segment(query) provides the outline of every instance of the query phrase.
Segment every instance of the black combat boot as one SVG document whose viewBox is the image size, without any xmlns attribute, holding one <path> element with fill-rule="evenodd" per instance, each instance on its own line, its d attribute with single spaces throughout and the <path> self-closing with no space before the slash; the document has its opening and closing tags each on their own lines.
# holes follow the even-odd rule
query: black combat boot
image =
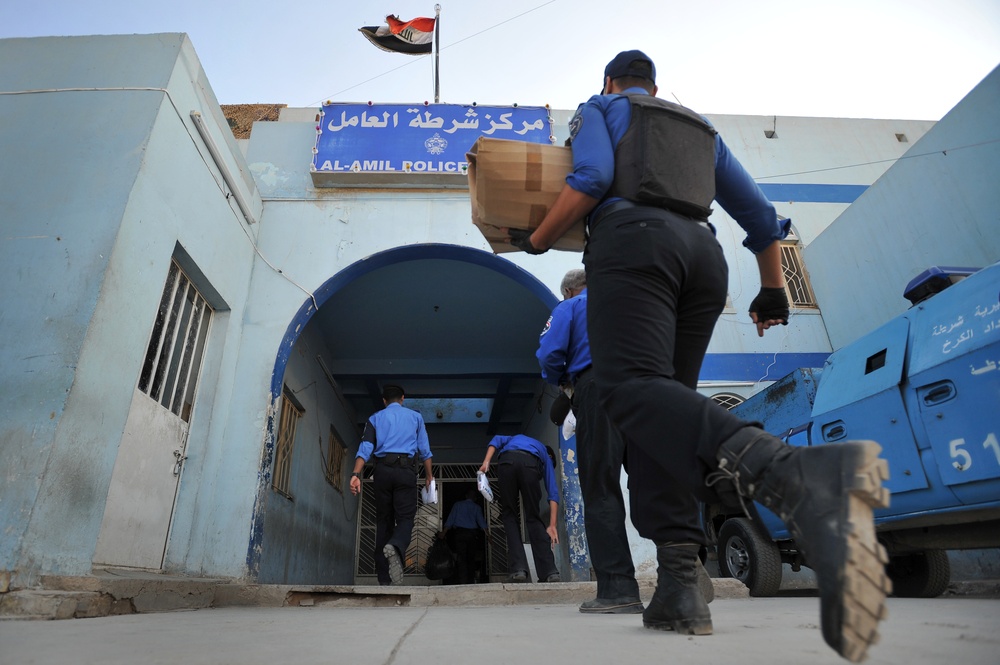
<svg viewBox="0 0 1000 665">
<path fill-rule="evenodd" d="M 718 451 L 719 470 L 708 477 L 710 484 L 722 479 L 732 482 L 740 496 L 758 501 L 780 516 L 790 531 L 807 565 L 815 571 L 821 603 L 821 625 L 825 641 L 843 657 L 852 662 L 861 662 L 866 656 L 867 649 L 878 641 L 877 623 L 886 617 L 885 598 L 892 588 L 885 572 L 886 552 L 876 539 L 872 509 L 889 506 L 889 491 L 881 486 L 881 481 L 888 478 L 888 462 L 879 458 L 880 446 L 873 441 L 856 441 L 807 447 L 794 447 L 755 427 L 745 427 L 723 444 Z"/>
<path fill-rule="evenodd" d="M 657 585 L 653 596 L 643 614 L 643 623 L 646 628 L 669 631 L 673 630 L 680 634 L 691 635 L 711 635 L 713 630 L 710 611 L 700 586 L 698 570 L 701 566 L 698 554 L 700 545 L 692 543 L 666 543 L 657 545 Z"/>
<path fill-rule="evenodd" d="M 713 582 L 707 570 L 706 570 L 699 557 L 697 568 L 697 581 L 699 589 L 707 604 L 713 602 L 715 595 Z"/>
</svg>

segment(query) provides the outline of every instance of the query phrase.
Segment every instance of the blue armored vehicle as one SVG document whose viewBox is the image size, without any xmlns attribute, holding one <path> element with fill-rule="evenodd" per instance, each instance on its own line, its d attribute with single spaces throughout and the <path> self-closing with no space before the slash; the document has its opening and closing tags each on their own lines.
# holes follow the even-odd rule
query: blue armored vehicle
<svg viewBox="0 0 1000 665">
<path fill-rule="evenodd" d="M 875 512 L 878 536 L 889 554 L 887 571 L 898 597 L 936 597 L 949 585 L 950 569 L 946 550 L 1000 547 L 1000 263 L 984 269 L 932 268 L 910 282 L 904 294 L 913 305 L 907 312 L 829 356 L 823 367 L 797 370 L 732 410 L 741 417 L 762 422 L 766 430 L 797 446 L 834 445 L 849 440 L 869 439 L 879 442 L 890 473 L 891 506 Z M 794 571 L 806 565 L 782 520 L 761 505 L 753 504 L 759 521 L 711 505 L 704 508 L 706 532 L 715 542 L 721 574 L 742 580 L 755 596 L 775 595 L 781 582 L 782 563 L 790 563 Z"/>
</svg>

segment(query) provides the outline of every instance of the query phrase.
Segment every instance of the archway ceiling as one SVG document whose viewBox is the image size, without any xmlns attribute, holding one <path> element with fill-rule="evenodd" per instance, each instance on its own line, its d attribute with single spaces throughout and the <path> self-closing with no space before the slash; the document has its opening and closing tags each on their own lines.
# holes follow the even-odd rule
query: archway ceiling
<svg viewBox="0 0 1000 665">
<path fill-rule="evenodd" d="M 428 424 L 466 426 L 479 422 L 491 434 L 521 427 L 527 409 L 536 403 L 541 384 L 535 353 L 539 336 L 550 309 L 525 287 L 506 276 L 479 264 L 447 259 L 431 258 L 393 263 L 364 274 L 333 294 L 322 306 L 310 325 L 317 325 L 328 348 L 329 369 L 361 424 L 382 405 L 380 393 L 384 383 L 401 383 L 407 391 L 407 406 L 421 410 Z"/>
</svg>

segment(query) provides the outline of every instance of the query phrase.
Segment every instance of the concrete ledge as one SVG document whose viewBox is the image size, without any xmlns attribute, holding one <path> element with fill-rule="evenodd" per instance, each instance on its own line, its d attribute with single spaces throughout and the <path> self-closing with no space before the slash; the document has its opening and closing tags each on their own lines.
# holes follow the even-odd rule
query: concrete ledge
<svg viewBox="0 0 1000 665">
<path fill-rule="evenodd" d="M 210 607 L 257 606 L 273 607 L 294 606 L 371 607 L 406 606 L 460 606 L 574 604 L 593 598 L 596 593 L 596 582 L 578 582 L 543 584 L 489 584 L 458 586 L 401 586 L 395 587 L 340 585 L 315 586 L 242 584 L 224 580 L 103 571 L 90 577 L 51 576 L 42 578 L 43 588 L 10 592 L 0 597 L 0 616 L 31 618 L 59 619 L 196 609 Z M 748 598 L 747 588 L 733 579 L 713 579 L 716 598 Z M 647 600 L 652 594 L 656 581 L 652 579 L 640 579 L 640 594 Z"/>
<path fill-rule="evenodd" d="M 396 586 L 358 585 L 268 585 L 242 583 L 231 580 L 164 575 L 137 571 L 99 570 L 89 576 L 49 576 L 41 578 L 41 588 L 9 590 L 0 594 L 0 619 L 64 619 L 222 607 L 252 606 L 257 607 L 373 607 L 488 606 L 577 604 L 596 596 L 596 582 L 573 582 L 546 584 L 520 584 L 498 583 L 457 586 L 431 585 Z M 996 580 L 954 581 L 945 592 L 947 596 L 1000 598 L 1000 581 Z M 736 579 L 712 578 L 716 600 L 749 598 L 748 589 Z M 655 588 L 655 578 L 643 577 L 638 580 L 642 599 L 648 602 Z"/>
<path fill-rule="evenodd" d="M 5 618 L 28 619 L 65 619 L 107 616 L 113 613 L 114 602 L 110 597 L 96 592 L 80 591 L 20 590 L 6 593 L 0 596 L 0 616 Z"/>
<path fill-rule="evenodd" d="M 130 571 L 102 571 L 90 576 L 43 576 L 41 589 L 17 590 L 0 595 L 0 616 L 12 618 L 61 619 L 237 606 L 276 607 L 292 606 L 367 607 L 409 606 L 413 607 L 577 604 L 596 596 L 596 582 L 575 582 L 544 584 L 488 584 L 459 586 L 423 585 L 389 587 L 346 585 L 265 585 L 240 583 L 229 580 L 192 578 Z M 747 588 L 734 579 L 713 579 L 716 599 L 747 598 Z M 648 601 L 655 587 L 655 579 L 642 577 L 639 581 L 641 597 Z"/>
<path fill-rule="evenodd" d="M 160 575 L 130 571 L 116 571 L 102 570 L 91 576 L 46 576 L 41 579 L 43 588 L 64 591 L 95 592 L 109 596 L 119 609 L 118 613 L 142 613 L 211 607 L 214 599 L 215 588 L 224 580 L 205 578 L 192 578 L 180 576 Z"/>
<path fill-rule="evenodd" d="M 216 588 L 215 607 L 232 606 L 303 606 L 372 607 L 403 606 L 417 607 L 440 606 L 465 606 L 575 604 L 594 598 L 596 594 L 596 581 L 544 584 L 519 584 L 499 583 L 457 586 L 293 586 L 271 585 L 221 585 Z M 735 579 L 713 579 L 716 599 L 749 598 L 748 589 Z M 655 586 L 655 579 L 640 579 L 640 594 L 646 601 L 651 597 Z"/>
<path fill-rule="evenodd" d="M 224 583 L 216 586 L 214 590 L 213 607 L 236 607 L 249 606 L 280 607 L 286 605 L 288 596 L 293 587 L 286 585 L 264 585 L 252 584 Z"/>
<path fill-rule="evenodd" d="M 287 597 L 287 605 L 391 606 L 427 607 L 432 606 L 473 606 L 529 604 L 561 604 L 579 602 L 593 597 L 596 590 L 596 583 L 590 582 L 575 583 L 529 584 L 504 584 L 498 583 L 456 586 L 398 586 L 292 587 Z"/>
</svg>

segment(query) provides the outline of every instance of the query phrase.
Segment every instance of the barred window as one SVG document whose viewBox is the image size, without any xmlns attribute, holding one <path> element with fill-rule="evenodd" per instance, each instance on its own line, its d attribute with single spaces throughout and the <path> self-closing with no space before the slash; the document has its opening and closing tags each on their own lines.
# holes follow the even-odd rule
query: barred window
<svg viewBox="0 0 1000 665">
<path fill-rule="evenodd" d="M 745 398 L 737 394 L 724 392 L 712 395 L 711 399 L 721 406 L 729 410 L 744 402 Z"/>
<path fill-rule="evenodd" d="M 160 302 L 139 380 L 138 389 L 187 422 L 189 422 L 213 311 L 176 262 L 172 260 Z"/>
<path fill-rule="evenodd" d="M 802 256 L 801 243 L 795 234 L 791 231 L 785 240 L 781 242 L 781 260 L 789 303 L 792 308 L 816 308 L 817 304 L 807 274 Z"/>
<path fill-rule="evenodd" d="M 298 421 L 305 411 L 295 398 L 291 391 L 285 385 L 283 392 L 279 427 L 274 450 L 274 461 L 272 479 L 272 489 L 291 499 L 290 486 L 290 475 L 293 449 Z"/>
<path fill-rule="evenodd" d="M 333 426 L 331 424 L 328 440 L 328 445 L 325 456 L 325 472 L 326 480 L 339 492 L 343 493 L 343 462 L 345 455 L 345 446 L 337 434 Z"/>
</svg>

